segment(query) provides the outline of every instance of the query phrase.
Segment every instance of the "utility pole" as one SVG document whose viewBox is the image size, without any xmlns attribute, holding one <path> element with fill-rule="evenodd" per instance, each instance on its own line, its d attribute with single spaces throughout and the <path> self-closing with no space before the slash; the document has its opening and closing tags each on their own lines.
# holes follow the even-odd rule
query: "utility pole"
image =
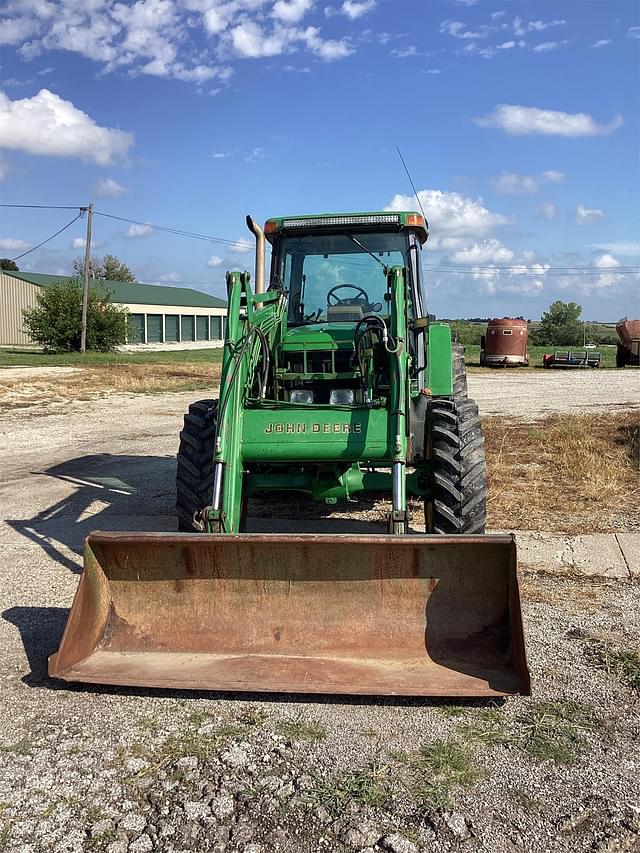
<svg viewBox="0 0 640 853">
<path fill-rule="evenodd" d="M 89 273 L 91 254 L 91 246 L 93 213 L 94 207 L 92 203 L 85 209 L 87 213 L 87 228 L 83 277 L 82 317 L 81 338 L 81 345 L 80 349 L 81 353 L 86 353 L 86 347 L 87 319 L 88 295 L 88 287 Z"/>
</svg>

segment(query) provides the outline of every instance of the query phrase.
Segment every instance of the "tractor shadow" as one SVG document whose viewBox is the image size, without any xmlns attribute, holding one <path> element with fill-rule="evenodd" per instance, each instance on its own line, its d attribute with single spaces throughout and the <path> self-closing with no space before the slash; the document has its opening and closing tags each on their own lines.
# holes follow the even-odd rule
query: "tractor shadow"
<svg viewBox="0 0 640 853">
<path fill-rule="evenodd" d="M 42 479 L 41 495 L 67 493 L 30 518 L 24 519 L 7 519 L 6 523 L 24 537 L 40 546 L 46 555 L 76 574 L 80 570 L 72 554 L 81 554 L 85 537 L 93 530 L 118 531 L 176 531 L 174 508 L 175 457 L 94 454 L 74 458 L 33 474 Z"/>
</svg>

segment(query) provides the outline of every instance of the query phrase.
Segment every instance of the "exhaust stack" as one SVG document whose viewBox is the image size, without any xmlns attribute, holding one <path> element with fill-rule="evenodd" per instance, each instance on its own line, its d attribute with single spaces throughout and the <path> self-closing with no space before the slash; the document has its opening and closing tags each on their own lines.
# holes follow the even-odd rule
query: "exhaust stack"
<svg viewBox="0 0 640 853">
<path fill-rule="evenodd" d="M 263 293 L 265 289 L 264 282 L 265 260 L 265 238 L 263 229 L 254 221 L 250 215 L 246 215 L 246 223 L 250 231 L 255 235 L 256 241 L 255 268 L 255 293 Z"/>
</svg>

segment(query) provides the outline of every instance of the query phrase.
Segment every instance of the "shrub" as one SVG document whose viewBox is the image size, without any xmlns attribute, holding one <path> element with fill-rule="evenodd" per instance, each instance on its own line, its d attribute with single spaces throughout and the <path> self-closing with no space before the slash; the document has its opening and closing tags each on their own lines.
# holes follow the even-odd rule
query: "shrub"
<svg viewBox="0 0 640 853">
<path fill-rule="evenodd" d="M 36 298 L 36 307 L 23 312 L 25 329 L 32 341 L 43 346 L 46 351 L 55 352 L 80 351 L 82 319 L 82 286 L 78 280 L 71 279 L 65 282 L 40 288 Z M 86 349 L 107 352 L 126 342 L 126 309 L 113 305 L 108 291 L 90 289 L 88 295 Z"/>
</svg>

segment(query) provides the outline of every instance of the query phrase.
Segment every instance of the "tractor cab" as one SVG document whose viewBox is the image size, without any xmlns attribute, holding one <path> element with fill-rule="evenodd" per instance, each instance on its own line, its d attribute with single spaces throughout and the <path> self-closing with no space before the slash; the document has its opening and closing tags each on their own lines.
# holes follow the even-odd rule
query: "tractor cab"
<svg viewBox="0 0 640 853">
<path fill-rule="evenodd" d="M 357 323 L 369 314 L 387 318 L 390 313 L 387 278 L 387 271 L 396 266 L 408 272 L 409 293 L 408 308 L 413 317 L 422 314 L 423 293 L 420 251 L 428 236 L 428 226 L 420 214 L 409 212 L 381 212 L 359 214 L 286 217 L 267 220 L 264 232 L 272 247 L 272 259 L 269 287 L 284 289 L 288 297 L 287 327 L 328 323 Z"/>
<path fill-rule="evenodd" d="M 282 291 L 287 298 L 286 329 L 276 355 L 276 398 L 284 402 L 362 404 L 374 397 L 381 400 L 389 396 L 389 355 L 397 343 L 398 318 L 393 315 L 400 308 L 403 315 L 402 328 L 423 314 L 423 294 L 420 250 L 428 235 L 427 225 L 420 214 L 409 212 L 382 212 L 358 214 L 287 217 L 267 220 L 264 231 L 273 249 L 268 289 Z M 392 292 L 393 270 L 401 273 L 405 284 L 400 304 Z M 408 347 L 416 356 L 423 347 L 417 340 L 418 333 L 409 333 Z M 422 360 L 418 356 L 411 361 L 417 368 Z"/>
</svg>

